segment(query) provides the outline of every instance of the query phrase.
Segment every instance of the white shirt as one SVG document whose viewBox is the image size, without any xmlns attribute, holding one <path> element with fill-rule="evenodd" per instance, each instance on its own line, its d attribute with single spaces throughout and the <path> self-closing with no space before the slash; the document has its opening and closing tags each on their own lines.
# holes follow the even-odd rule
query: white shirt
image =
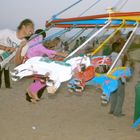
<svg viewBox="0 0 140 140">
<path fill-rule="evenodd" d="M 116 52 L 112 52 L 110 56 L 112 63 L 113 64 L 118 55 L 118 53 Z M 119 67 L 122 66 L 122 62 L 121 58 L 119 58 L 115 66 L 115 67 Z"/>
<path fill-rule="evenodd" d="M 0 30 L 0 45 L 6 46 L 7 47 L 11 47 L 15 48 L 19 47 L 20 44 L 22 40 L 17 38 L 16 31 L 14 31 L 7 29 L 2 29 L 4 30 Z M 13 52 L 11 56 L 12 57 L 9 57 L 0 63 L 1 67 L 9 68 L 7 67 L 9 67 L 8 62 L 12 59 L 16 52 Z M 0 54 L 4 53 L 4 50 L 0 50 Z"/>
<path fill-rule="evenodd" d="M 0 30 L 0 44 L 8 47 L 14 47 L 14 48 L 18 47 L 22 40 L 17 38 L 16 33 L 16 31 L 14 31 L 7 29 L 3 29 L 5 30 Z"/>
</svg>

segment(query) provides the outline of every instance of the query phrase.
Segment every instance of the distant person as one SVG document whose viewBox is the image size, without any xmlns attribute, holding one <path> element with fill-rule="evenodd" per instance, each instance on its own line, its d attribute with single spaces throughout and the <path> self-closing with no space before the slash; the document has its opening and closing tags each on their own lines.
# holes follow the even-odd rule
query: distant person
<svg viewBox="0 0 140 140">
<path fill-rule="evenodd" d="M 69 53 L 69 45 L 67 41 L 66 41 L 63 43 L 64 47 L 63 52 Z"/>
<path fill-rule="evenodd" d="M 85 54 L 89 54 L 93 52 L 95 49 L 95 42 L 93 41 L 91 45 L 89 43 L 89 46 L 85 46 Z"/>
<path fill-rule="evenodd" d="M 81 42 L 77 39 L 74 46 L 73 47 L 70 51 L 71 52 L 72 52 L 79 47 L 80 43 Z"/>
<path fill-rule="evenodd" d="M 108 43 L 108 45 L 104 46 L 103 51 L 103 55 L 105 56 L 109 56 L 111 53 L 111 47 Z"/>
<path fill-rule="evenodd" d="M 83 44 L 84 43 L 86 39 L 84 35 L 82 38 L 82 35 L 79 39 L 79 45 Z"/>
<path fill-rule="evenodd" d="M 0 52 L 1 54 L 5 52 L 11 52 L 9 53 L 16 51 L 18 52 L 19 51 L 25 46 L 26 42 L 27 42 L 25 38 L 32 35 L 34 30 L 34 23 L 29 19 L 24 19 L 19 25 L 17 29 L 17 31 L 9 30 L 11 29 L 6 29 L 0 30 Z M 10 88 L 11 87 L 10 82 L 9 71 L 9 67 L 7 63 L 0 71 L 0 88 L 2 85 L 2 73 L 4 72 L 5 87 L 8 88 Z"/>
</svg>

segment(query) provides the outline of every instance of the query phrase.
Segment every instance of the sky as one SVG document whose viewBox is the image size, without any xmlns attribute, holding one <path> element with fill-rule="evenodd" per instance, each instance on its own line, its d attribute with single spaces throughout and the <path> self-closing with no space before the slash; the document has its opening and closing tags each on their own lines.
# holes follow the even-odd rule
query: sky
<svg viewBox="0 0 140 140">
<path fill-rule="evenodd" d="M 26 19 L 24 18 L 29 18 L 33 20 L 35 24 L 35 28 L 45 28 L 45 24 L 46 20 L 50 20 L 52 16 L 58 13 L 79 0 L 1 0 L 0 17 L 0 29 L 6 28 L 15 29 L 16 29 L 21 20 Z M 96 2 L 98 1 L 99 2 L 95 5 L 93 7 L 83 14 L 83 16 L 90 15 L 94 15 L 98 14 L 105 13 L 107 12 L 107 8 L 117 5 L 118 10 L 126 1 L 126 4 L 122 7 L 121 11 L 140 11 L 140 0 L 81 0 L 78 4 L 74 6 L 57 17 L 63 18 L 70 17 L 77 17 L 81 15 L 84 11 Z"/>
</svg>

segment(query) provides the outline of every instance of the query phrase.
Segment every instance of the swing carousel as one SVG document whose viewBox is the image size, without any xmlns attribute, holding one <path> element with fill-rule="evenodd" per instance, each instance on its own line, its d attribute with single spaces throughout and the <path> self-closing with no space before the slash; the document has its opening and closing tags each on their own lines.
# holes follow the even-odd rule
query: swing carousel
<svg viewBox="0 0 140 140">
<path fill-rule="evenodd" d="M 126 52 L 129 46 L 133 40 L 135 33 L 136 33 L 139 26 L 140 14 L 140 12 L 115 12 L 114 10 L 116 7 L 114 6 L 115 8 L 110 8 L 108 9 L 106 14 L 93 15 L 87 16 L 80 16 L 82 15 L 90 9 L 100 2 L 100 0 L 95 2 L 78 17 L 66 18 L 58 18 L 58 16 L 79 3 L 83 1 L 81 0 L 80 0 L 61 11 L 57 14 L 53 16 L 50 20 L 46 21 L 46 27 L 44 31 L 42 32 L 46 32 L 52 28 L 62 28 L 60 31 L 56 32 L 45 38 L 44 39 L 43 41 L 37 42 L 31 46 L 29 47 L 32 47 L 43 42 L 54 39 L 54 38 L 62 36 L 64 34 L 69 33 L 73 30 L 76 29 L 80 29 L 77 33 L 67 40 L 68 44 L 72 43 L 77 38 L 86 31 L 89 30 L 88 34 L 86 35 L 86 39 L 78 46 L 72 50 L 64 60 L 63 62 L 56 62 L 57 64 L 61 64 L 61 66 L 67 66 L 67 62 L 68 63 L 72 66 L 70 68 L 72 72 L 76 69 L 77 65 L 81 65 L 84 66 L 82 64 L 88 63 L 84 68 L 85 71 L 89 66 L 94 68 L 90 69 L 92 74 L 90 74 L 90 70 L 84 72 L 87 73 L 85 74 L 79 70 L 78 77 L 74 77 L 72 74 L 66 77 L 70 77 L 68 78 L 58 78 L 64 80 L 60 80 L 60 83 L 66 81 L 70 80 L 72 78 L 76 79 L 69 82 L 71 83 L 67 87 L 73 90 L 72 91 L 76 90 L 80 92 L 84 90 L 85 83 L 89 80 L 93 78 L 98 77 L 101 82 L 100 77 L 104 76 L 113 80 L 116 79 L 119 79 L 119 74 L 117 74 L 116 78 L 113 79 L 114 76 L 111 75 L 114 68 L 118 60 L 124 52 Z M 123 29 L 128 29 L 130 28 L 132 29 L 131 33 L 123 45 L 122 48 L 112 65 L 110 61 L 110 60 L 108 56 L 103 56 L 100 52 L 109 41 L 115 37 L 118 32 Z M 27 61 L 26 63 L 19 66 L 14 69 L 14 72 L 10 72 L 12 73 L 12 79 L 16 81 L 22 78 L 33 74 L 31 71 L 32 68 L 27 68 L 25 69 Z M 106 34 L 109 32 L 105 39 L 101 41 L 96 46 L 90 53 L 81 55 L 82 56 L 77 56 L 79 51 L 87 47 L 87 45 L 90 41 L 94 41 L 100 37 Z M 41 59 L 37 59 L 38 61 L 43 60 L 47 63 L 49 62 L 49 70 L 45 68 L 40 69 L 39 66 L 34 70 L 38 72 L 38 76 L 39 74 L 43 75 L 45 71 L 51 71 L 51 67 L 50 62 L 48 58 L 44 59 L 39 58 Z M 126 71 L 127 70 L 129 74 L 126 76 L 130 76 L 130 69 L 126 68 L 127 69 L 121 68 L 117 68 L 118 73 L 120 69 L 121 76 L 125 77 L 127 72 L 124 72 L 124 74 L 122 74 L 122 70 Z M 110 92 L 109 95 L 104 99 L 107 103 L 109 100 Z M 117 86 L 117 83 L 115 89 L 108 89 L 108 93 L 110 91 L 116 90 Z M 85 58 L 89 60 L 90 58 L 90 63 L 85 61 L 84 62 Z M 34 63 L 34 57 L 32 62 L 30 59 L 29 61 L 31 64 Z M 98 72 L 95 70 L 100 69 L 102 74 L 101 75 L 99 71 Z M 126 3 L 126 1 L 123 1 L 123 7 Z M 83 75 L 85 75 L 84 76 L 86 80 L 83 80 Z M 52 59 L 51 62 L 55 63 Z M 60 76 L 58 77 L 63 77 L 59 74 Z M 81 85 L 79 85 L 75 84 L 77 83 Z M 118 6 L 118 2 L 116 5 Z M 28 72 L 26 71 L 30 69 Z M 78 90 L 75 88 L 76 86 Z M 107 94 L 106 92 L 103 94 Z M 101 89 L 104 90 L 104 88 Z M 2 67 L 2 62 L 1 65 Z M 54 65 L 52 68 L 53 69 Z M 113 87 L 112 85 L 111 88 Z"/>
<path fill-rule="evenodd" d="M 104 85 L 106 80 L 104 80 L 104 83 L 101 79 L 102 75 L 95 71 L 96 68 L 99 68 L 99 66 L 104 66 L 100 68 L 104 72 L 103 67 L 108 68 L 109 68 L 107 72 L 107 70 L 105 70 L 105 79 L 109 80 L 107 78 L 107 77 L 111 78 L 113 80 L 112 71 L 118 71 L 115 79 L 119 79 L 120 78 L 119 74 L 120 72 L 121 77 L 130 77 L 131 75 L 131 70 L 127 68 L 126 69 L 119 67 L 121 68 L 114 69 L 115 66 L 118 60 L 121 56 L 124 52 L 125 53 L 132 42 L 135 34 L 136 33 L 139 26 L 140 14 L 140 12 L 116 12 L 113 10 L 118 8 L 116 7 L 110 8 L 108 9 L 106 14 L 93 15 L 87 16 L 83 16 L 81 17 L 82 14 L 100 2 L 99 0 L 95 2 L 78 17 L 66 18 L 60 18 L 56 17 L 58 16 L 76 4 L 77 4 L 82 1 L 79 1 L 65 9 L 54 16 L 52 18 L 50 21 L 46 21 L 46 28 L 52 27 L 59 28 L 67 29 L 71 30 L 76 28 L 81 29 L 80 36 L 85 30 L 86 29 L 92 29 L 93 32 L 90 32 L 90 36 L 78 47 L 72 52 L 68 55 L 66 59 L 73 56 L 74 55 L 81 49 L 86 46 L 91 40 L 95 40 L 99 34 L 104 34 L 106 33 L 103 33 L 108 31 L 113 30 L 92 52 L 90 52 L 91 65 L 94 66 L 94 74 L 89 74 L 90 72 L 89 70 L 85 71 L 85 73 L 80 71 L 78 74 L 78 76 L 71 80 L 69 85 L 68 86 L 70 89 L 70 91 L 80 91 L 80 92 L 84 89 L 83 85 L 85 85 L 86 81 L 90 80 L 92 76 L 93 76 L 95 80 L 95 77 L 99 78 L 93 85 L 98 81 L 102 81 L 101 83 L 99 83 Z M 128 29 L 131 28 L 132 30 L 130 35 L 129 36 L 125 41 L 117 57 L 113 63 L 111 66 L 111 64 L 108 57 L 100 56 L 98 56 L 98 52 L 100 52 L 108 42 L 112 39 L 123 29 Z M 112 83 L 112 85 L 105 86 L 107 87 L 111 87 L 106 91 L 105 92 L 106 95 L 108 90 L 109 95 L 104 100 L 108 102 L 109 100 L 110 94 L 112 89 L 115 90 L 116 88 L 113 89 L 114 83 Z M 128 2 L 123 0 L 123 5 L 122 3 L 121 8 Z M 83 77 L 86 77 L 85 80 L 83 80 Z M 125 71 L 123 75 L 122 71 Z M 90 75 L 88 79 L 88 74 Z M 118 6 L 118 2 L 116 5 Z M 104 90 L 104 88 L 101 89 Z M 109 60 L 107 61 L 104 60 Z M 78 83 L 79 85 L 76 84 Z M 117 88 L 117 83 L 116 86 Z"/>
<path fill-rule="evenodd" d="M 52 80 L 56 83 L 56 88 L 58 89 L 62 82 L 68 81 L 68 90 L 73 93 L 80 94 L 84 91 L 86 85 L 92 85 L 96 86 L 100 85 L 102 91 L 102 103 L 106 105 L 109 101 L 111 93 L 118 88 L 118 79 L 120 78 L 124 79 L 128 77 L 131 77 L 132 73 L 130 67 L 114 67 L 119 59 L 128 49 L 133 40 L 136 33 L 139 27 L 140 16 L 140 12 L 120 12 L 116 12 L 117 7 L 113 5 L 113 8 L 109 8 L 105 14 L 92 15 L 88 16 L 81 16 L 86 12 L 100 2 L 101 0 L 96 1 L 78 17 L 64 18 L 58 18 L 59 14 L 60 15 L 74 6 L 83 1 L 81 0 L 76 2 L 52 17 L 51 19 L 46 21 L 46 27 L 43 32 L 46 32 L 53 28 L 61 29 L 56 32 L 45 38 L 42 42 L 37 42 L 30 47 L 32 47 L 43 42 L 54 39 L 54 38 L 59 37 L 76 29 L 79 30 L 72 37 L 65 41 L 62 41 L 70 44 L 83 34 L 87 37 L 80 45 L 70 51 L 66 58 L 62 61 L 58 61 L 50 60 L 46 57 L 42 57 L 40 56 L 32 58 L 25 62 L 25 63 L 18 66 L 11 72 L 12 80 L 17 81 L 28 76 L 34 76 L 34 72 L 35 70 L 37 75 L 45 75 L 46 72 L 49 72 Z M 131 33 L 129 35 L 125 40 L 119 53 L 112 65 L 109 56 L 105 56 L 100 52 L 104 47 L 107 44 L 122 30 L 126 31 L 127 29 L 131 29 Z M 89 42 L 97 40 L 99 41 L 93 49 L 89 52 L 85 54 L 83 53 L 82 55 L 79 53 L 82 49 L 87 47 Z M 118 11 L 121 11 L 121 9 L 127 2 L 128 1 L 122 1 L 121 7 Z M 86 36 L 84 33 L 88 30 Z M 101 36 L 104 38 L 100 41 Z M 118 2 L 116 5 L 118 6 Z"/>
</svg>

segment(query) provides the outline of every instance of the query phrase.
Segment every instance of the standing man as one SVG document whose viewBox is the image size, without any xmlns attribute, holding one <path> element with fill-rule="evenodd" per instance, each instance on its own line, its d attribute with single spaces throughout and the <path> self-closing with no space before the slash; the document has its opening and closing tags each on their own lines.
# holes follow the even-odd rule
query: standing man
<svg viewBox="0 0 140 140">
<path fill-rule="evenodd" d="M 109 113 L 112 114 L 117 117 L 120 117 L 124 115 L 122 112 L 123 105 L 125 96 L 125 79 L 121 78 L 118 81 L 118 89 L 111 94 L 110 101 L 110 109 Z M 120 50 L 120 46 L 121 46 L 119 42 L 114 42 L 112 45 L 112 52 L 110 56 L 113 64 L 113 62 L 114 62 L 118 55 Z M 120 57 L 115 66 L 116 67 L 121 67 L 122 65 L 122 60 Z"/>
<path fill-rule="evenodd" d="M 32 35 L 34 30 L 34 23 L 29 19 L 24 19 L 19 25 L 17 29 L 17 31 L 15 31 L 8 29 L 0 30 L 0 54 L 2 54 L 4 52 L 8 52 L 12 53 L 18 51 L 18 50 L 23 48 L 26 44 L 26 42 L 27 42 L 25 38 Z M 12 87 L 10 85 L 9 69 L 8 62 L 7 64 L 3 66 L 5 67 L 0 68 L 0 89 L 2 85 L 2 73 L 4 72 L 5 87 L 8 88 Z"/>
</svg>

